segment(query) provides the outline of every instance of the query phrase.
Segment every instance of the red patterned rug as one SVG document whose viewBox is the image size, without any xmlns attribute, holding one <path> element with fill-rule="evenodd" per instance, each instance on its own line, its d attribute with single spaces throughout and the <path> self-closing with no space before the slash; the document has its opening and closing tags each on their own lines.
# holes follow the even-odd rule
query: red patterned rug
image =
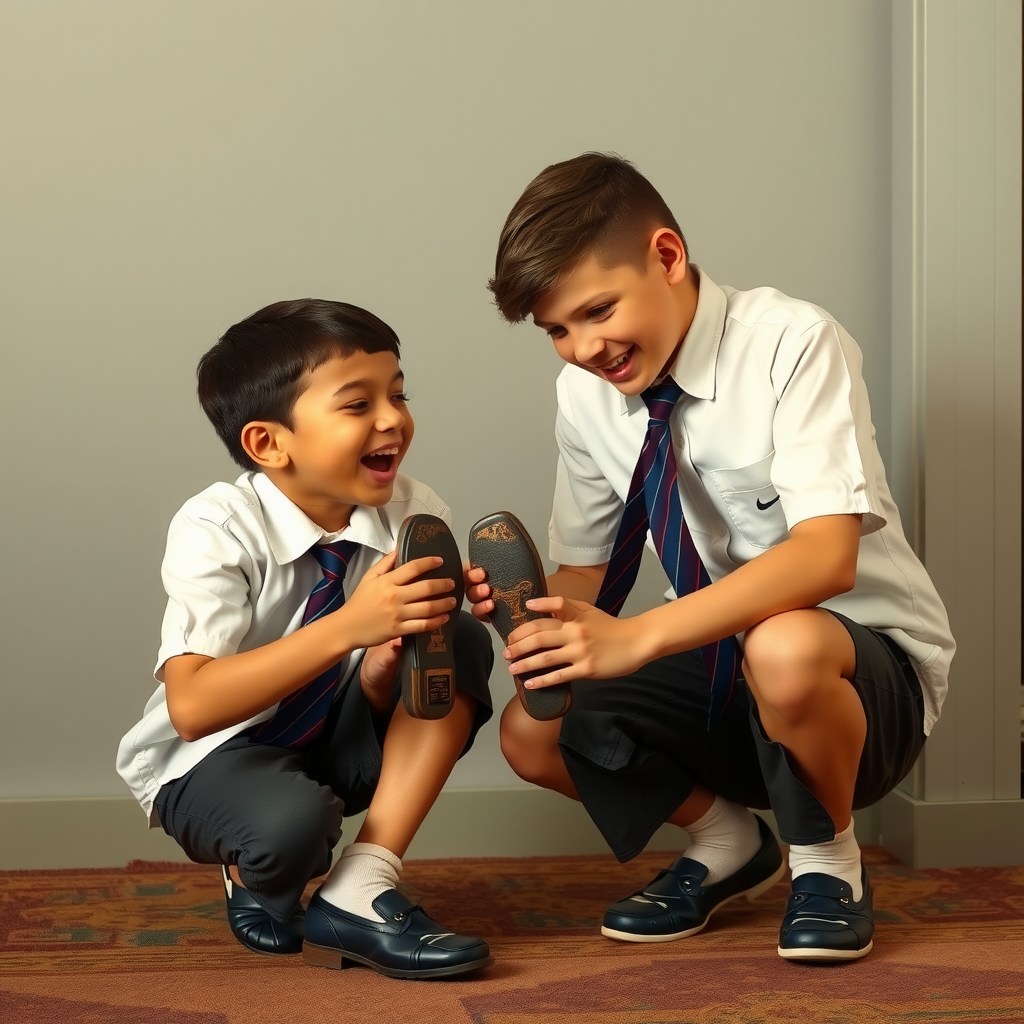
<svg viewBox="0 0 1024 1024">
<path fill-rule="evenodd" d="M 777 931 L 788 889 L 781 883 L 754 904 L 739 901 L 724 908 L 701 934 L 675 943 L 640 945 L 610 942 L 597 934 L 603 907 L 645 883 L 665 861 L 665 854 L 647 853 L 622 867 L 609 856 L 411 861 L 402 888 L 449 928 L 488 939 L 496 965 L 464 980 L 421 982 L 389 980 L 361 967 L 339 972 L 306 967 L 299 958 L 264 958 L 241 949 L 226 928 L 218 871 L 191 865 L 134 863 L 123 869 L 0 873 L 0 1022 L 6 1024 L 278 1024 L 282 1022 L 498 1024 L 683 1024 L 765 1022 L 776 1024 L 1024 1024 L 1024 867 L 910 870 L 874 847 L 865 850 L 876 895 L 876 948 L 866 960 L 829 968 L 790 964 L 775 954 Z"/>
</svg>

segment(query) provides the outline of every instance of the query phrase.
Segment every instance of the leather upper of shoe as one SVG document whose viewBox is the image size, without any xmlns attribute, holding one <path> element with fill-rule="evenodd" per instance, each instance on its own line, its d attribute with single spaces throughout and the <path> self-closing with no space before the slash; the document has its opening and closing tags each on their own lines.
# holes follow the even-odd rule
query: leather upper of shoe
<svg viewBox="0 0 1024 1024">
<path fill-rule="evenodd" d="M 777 840 L 763 819 L 758 818 L 761 846 L 752 858 L 737 871 L 716 883 L 704 885 L 708 870 L 706 866 L 685 856 L 676 860 L 641 891 L 610 906 L 604 916 L 603 925 L 608 928 L 641 934 L 664 934 L 685 930 L 702 924 L 714 908 L 725 900 L 750 889 L 771 877 L 782 865 L 782 856 Z"/>
<path fill-rule="evenodd" d="M 787 949 L 807 948 L 812 949 L 856 950 L 864 948 L 871 941 L 874 929 L 871 888 L 866 869 L 862 868 L 863 893 L 860 901 L 854 901 L 852 887 L 840 878 L 822 873 L 809 873 L 795 878 L 780 932 L 780 947 Z"/>
<path fill-rule="evenodd" d="M 483 940 L 454 934 L 430 918 L 420 906 L 414 904 L 398 890 L 389 889 L 372 902 L 372 908 L 385 919 L 377 921 L 353 915 L 332 905 L 314 893 L 306 910 L 305 941 L 316 945 L 357 954 L 381 966 L 405 970 L 421 970 L 474 962 L 489 956 L 489 947 Z"/>
<path fill-rule="evenodd" d="M 304 930 L 304 911 L 300 905 L 285 922 L 276 921 L 253 897 L 245 888 L 232 882 L 223 870 L 227 916 L 230 930 L 243 945 L 256 952 L 280 955 L 296 954 L 301 952 Z"/>
</svg>

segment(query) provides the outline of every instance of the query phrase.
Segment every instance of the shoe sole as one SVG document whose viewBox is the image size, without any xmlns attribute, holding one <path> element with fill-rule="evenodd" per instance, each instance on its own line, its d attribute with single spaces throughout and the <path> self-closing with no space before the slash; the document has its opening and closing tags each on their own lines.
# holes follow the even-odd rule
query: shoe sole
<svg viewBox="0 0 1024 1024">
<path fill-rule="evenodd" d="M 703 922 L 698 926 L 675 933 L 667 934 L 648 935 L 621 931 L 602 926 L 601 933 L 605 937 L 621 941 L 646 943 L 667 942 L 691 936 L 702 931 L 714 914 L 720 909 L 736 899 L 743 898 L 752 901 L 774 886 L 785 875 L 785 864 L 781 864 L 768 878 L 747 890 L 739 892 L 723 900 L 710 910 Z"/>
<path fill-rule="evenodd" d="M 402 979 L 422 979 L 448 977 L 473 971 L 489 966 L 495 961 L 492 955 L 471 962 L 426 970 L 404 970 L 382 966 L 361 955 L 344 950 L 304 942 L 302 949 L 302 959 L 308 965 L 333 969 L 345 969 L 356 965 L 368 967 L 385 976 Z"/>
<path fill-rule="evenodd" d="M 778 955 L 788 960 L 799 960 L 809 962 L 845 962 L 861 958 L 867 955 L 873 949 L 873 939 L 863 949 L 855 950 L 836 950 L 825 948 L 814 948 L 808 947 L 786 948 L 778 946 Z"/>
<path fill-rule="evenodd" d="M 453 652 L 455 622 L 464 596 L 463 572 L 460 552 L 453 536 L 443 520 L 429 514 L 416 514 L 404 520 L 399 530 L 397 541 L 397 566 L 420 557 L 435 555 L 445 559 L 442 565 L 419 576 L 420 580 L 452 578 L 455 585 L 451 593 L 457 602 L 446 623 L 432 631 L 403 636 L 399 670 L 403 705 L 410 716 L 419 719 L 437 719 L 445 717 L 452 707 L 456 690 L 455 667 Z"/>
<path fill-rule="evenodd" d="M 525 607 L 526 600 L 547 596 L 543 564 L 532 540 L 522 523 L 509 512 L 498 512 L 483 518 L 472 526 L 469 537 L 469 558 L 471 566 L 486 569 L 495 607 L 488 619 L 507 645 L 509 635 L 519 626 L 544 616 Z M 549 668 L 512 677 L 523 709 L 533 718 L 542 721 L 554 720 L 564 715 L 572 706 L 572 693 L 570 685 L 565 683 L 534 690 L 527 690 L 523 684 L 527 679 L 554 670 Z"/>
</svg>

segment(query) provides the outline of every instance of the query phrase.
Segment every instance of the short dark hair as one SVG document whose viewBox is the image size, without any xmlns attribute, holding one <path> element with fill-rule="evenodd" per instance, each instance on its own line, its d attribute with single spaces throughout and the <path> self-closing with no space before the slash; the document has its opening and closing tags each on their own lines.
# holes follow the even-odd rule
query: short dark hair
<svg viewBox="0 0 1024 1024">
<path fill-rule="evenodd" d="M 375 315 L 359 307 L 343 302 L 307 298 L 277 302 L 265 307 L 228 329 L 215 345 L 201 357 L 197 370 L 197 390 L 200 403 L 235 462 L 247 470 L 260 468 L 247 456 L 241 443 L 241 431 L 247 422 L 262 420 L 279 423 L 292 430 L 293 405 L 306 387 L 306 378 L 317 367 L 337 356 L 346 357 L 357 352 L 390 352 L 399 358 L 400 342 L 394 330 Z"/>
<path fill-rule="evenodd" d="M 508 215 L 499 240 L 494 276 L 488 283 L 503 318 L 514 323 L 524 319 L 543 294 L 555 287 L 566 270 L 588 255 L 594 255 L 605 268 L 629 263 L 643 270 L 652 229 L 668 226 L 685 242 L 675 218 L 660 194 L 632 163 L 614 154 L 591 152 L 547 167 L 529 184 Z"/>
</svg>

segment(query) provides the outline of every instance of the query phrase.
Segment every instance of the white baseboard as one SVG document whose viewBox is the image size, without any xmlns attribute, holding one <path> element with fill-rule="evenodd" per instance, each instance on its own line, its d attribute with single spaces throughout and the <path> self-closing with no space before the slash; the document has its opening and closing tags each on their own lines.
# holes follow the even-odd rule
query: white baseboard
<svg viewBox="0 0 1024 1024">
<path fill-rule="evenodd" d="M 606 844 L 580 805 L 556 794 L 534 787 L 443 790 L 407 853 L 407 858 L 574 855 L 608 853 Z M 121 866 L 132 860 L 187 861 L 184 853 L 161 829 L 148 830 L 142 811 L 131 797 L 0 800 L 0 870 L 73 868 Z M 679 829 L 665 825 L 656 833 L 647 849 L 682 851 L 687 839 Z M 857 813 L 856 835 L 861 843 L 877 842 L 875 808 Z M 363 816 L 345 819 L 343 843 L 353 841 Z M 761 812 L 774 829 L 774 818 L 770 813 Z"/>
</svg>

